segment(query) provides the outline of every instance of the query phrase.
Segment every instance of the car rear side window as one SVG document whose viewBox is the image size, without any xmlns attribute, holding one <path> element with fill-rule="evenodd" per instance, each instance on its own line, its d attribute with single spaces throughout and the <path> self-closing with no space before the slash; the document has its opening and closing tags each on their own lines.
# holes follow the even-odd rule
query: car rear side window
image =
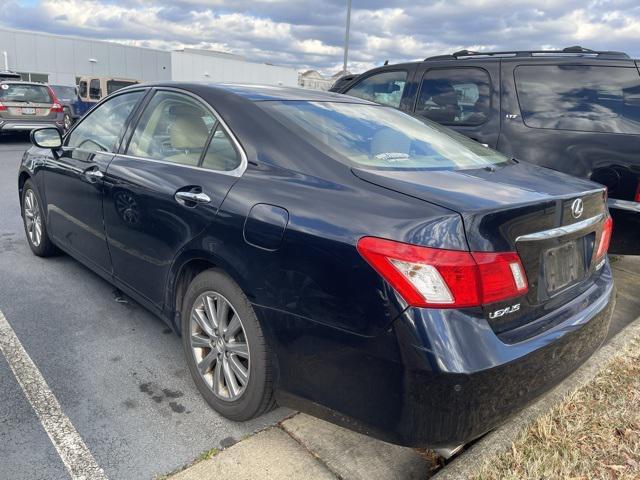
<svg viewBox="0 0 640 480">
<path fill-rule="evenodd" d="M 490 113 L 490 101 L 491 89 L 490 78 L 487 72 L 480 68 L 457 68 L 453 69 L 431 69 L 426 72 L 422 81 L 416 109 L 416 114 L 445 125 L 460 125 L 475 126 L 483 124 L 488 118 Z"/>
<path fill-rule="evenodd" d="M 87 82 L 85 81 L 81 81 L 78 86 L 79 90 L 79 95 L 86 98 L 87 94 Z"/>
<path fill-rule="evenodd" d="M 100 80 L 98 79 L 93 79 L 90 81 L 89 90 L 89 95 L 91 99 L 100 99 L 101 97 L 101 93 Z"/>
<path fill-rule="evenodd" d="M 14 102 L 45 103 L 47 104 L 52 103 L 50 92 L 46 86 L 14 83 L 3 83 L 0 87 L 0 101 L 8 103 Z"/>
<path fill-rule="evenodd" d="M 116 96 L 108 100 L 99 106 L 91 110 L 76 128 L 69 134 L 67 146 L 90 151 L 114 152 L 118 141 L 128 117 L 143 94 L 142 90 Z"/>
<path fill-rule="evenodd" d="M 620 67 L 572 65 L 518 66 L 515 70 L 515 80 L 522 117 L 527 126 L 535 128 L 632 134 L 640 134 L 640 75 L 635 67 Z"/>
<path fill-rule="evenodd" d="M 202 167 L 213 170 L 224 171 L 231 171 L 238 167 L 241 163 L 239 155 L 227 133 L 220 124 L 218 124 L 202 162 Z"/>
<path fill-rule="evenodd" d="M 372 75 L 362 80 L 345 92 L 348 95 L 368 100 L 385 105 L 399 108 L 403 92 L 406 84 L 407 71 L 387 71 Z"/>
<path fill-rule="evenodd" d="M 330 102 L 290 101 L 268 101 L 256 103 L 299 137 L 336 159 L 350 165 L 376 169 L 455 170 L 482 168 L 509 161 L 505 156 L 447 128 L 426 120 L 421 120 L 396 109 L 377 105 Z"/>
<path fill-rule="evenodd" d="M 197 166 L 206 146 L 209 135 L 216 121 L 215 117 L 204 105 L 187 95 L 175 92 L 159 91 L 151 99 L 137 125 L 128 147 L 127 154 L 138 157 L 168 161 L 174 163 Z"/>
</svg>

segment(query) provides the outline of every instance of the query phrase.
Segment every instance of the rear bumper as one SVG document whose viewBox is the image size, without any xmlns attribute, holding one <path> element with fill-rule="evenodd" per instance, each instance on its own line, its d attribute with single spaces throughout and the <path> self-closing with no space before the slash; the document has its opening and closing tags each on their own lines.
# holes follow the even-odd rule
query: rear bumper
<svg viewBox="0 0 640 480">
<path fill-rule="evenodd" d="M 278 399 L 282 403 L 360 432 L 406 446 L 447 448 L 471 441 L 497 426 L 543 393 L 557 384 L 583 363 L 603 342 L 608 332 L 614 305 L 614 287 L 608 262 L 595 284 L 581 295 L 551 314 L 558 317 L 555 322 L 548 318 L 541 320 L 541 332 L 515 344 L 505 343 L 492 331 L 485 319 L 469 310 L 408 309 L 394 322 L 393 331 L 379 337 L 342 339 L 336 334 L 313 327 L 317 334 L 314 338 L 298 336 L 305 344 L 289 343 L 287 350 L 279 348 L 280 380 Z M 276 332 L 277 336 L 287 337 L 287 332 Z"/>
<path fill-rule="evenodd" d="M 56 128 L 61 131 L 63 130 L 63 122 L 61 118 L 60 120 L 40 121 L 30 121 L 12 120 L 0 121 L 0 132 L 25 131 L 29 131 L 37 129 L 37 128 L 52 127 Z"/>
</svg>

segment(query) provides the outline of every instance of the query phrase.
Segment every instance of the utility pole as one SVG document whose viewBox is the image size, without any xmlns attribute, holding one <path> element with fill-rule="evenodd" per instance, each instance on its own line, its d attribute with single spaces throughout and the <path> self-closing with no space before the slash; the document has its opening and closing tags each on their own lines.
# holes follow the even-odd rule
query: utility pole
<svg viewBox="0 0 640 480">
<path fill-rule="evenodd" d="M 351 6 L 352 2 L 351 0 L 347 0 L 347 8 L 346 27 L 345 40 L 344 51 L 343 74 L 346 74 L 347 70 L 348 56 L 349 36 L 350 26 Z"/>
</svg>

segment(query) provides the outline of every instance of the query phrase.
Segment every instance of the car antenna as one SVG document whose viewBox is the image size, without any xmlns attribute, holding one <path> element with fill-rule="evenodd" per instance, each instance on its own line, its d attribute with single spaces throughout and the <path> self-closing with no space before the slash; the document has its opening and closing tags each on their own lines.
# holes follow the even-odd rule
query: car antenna
<svg viewBox="0 0 640 480">
<path fill-rule="evenodd" d="M 387 66 L 389 64 L 389 60 L 385 60 L 384 65 L 385 66 Z"/>
</svg>

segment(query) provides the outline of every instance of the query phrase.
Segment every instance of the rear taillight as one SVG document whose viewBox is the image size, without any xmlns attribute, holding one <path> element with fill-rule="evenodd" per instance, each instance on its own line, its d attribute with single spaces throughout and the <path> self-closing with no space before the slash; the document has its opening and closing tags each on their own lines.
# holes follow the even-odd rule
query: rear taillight
<svg viewBox="0 0 640 480">
<path fill-rule="evenodd" d="M 609 216 L 605 221 L 603 225 L 603 229 L 595 256 L 595 259 L 598 260 L 602 258 L 606 254 L 608 250 L 612 234 L 613 224 L 613 219 Z"/>
<path fill-rule="evenodd" d="M 477 306 L 502 301 L 525 294 L 528 289 L 527 279 L 518 254 L 514 252 L 495 253 L 485 252 L 473 252 L 439 249 L 413 245 L 374 237 L 365 237 L 358 240 L 357 249 L 361 255 L 402 297 L 409 305 L 417 307 L 452 308 Z"/>
<path fill-rule="evenodd" d="M 7 108 L 4 104 L 0 103 L 0 111 L 6 111 L 7 109 Z"/>
<path fill-rule="evenodd" d="M 639 179 L 638 184 L 634 198 L 634 199 L 636 202 L 640 202 L 640 181 Z"/>
<path fill-rule="evenodd" d="M 48 88 L 52 102 L 52 106 L 50 109 L 51 112 L 60 113 L 64 112 L 63 111 L 63 107 L 59 102 L 55 93 L 51 87 L 48 87 Z"/>
</svg>

